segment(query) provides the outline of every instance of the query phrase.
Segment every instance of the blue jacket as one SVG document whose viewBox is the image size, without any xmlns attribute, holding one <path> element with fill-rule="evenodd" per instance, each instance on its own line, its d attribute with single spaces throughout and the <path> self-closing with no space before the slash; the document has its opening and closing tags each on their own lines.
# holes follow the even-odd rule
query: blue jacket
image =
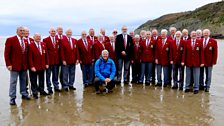
<svg viewBox="0 0 224 126">
<path fill-rule="evenodd" d="M 96 61 L 95 66 L 95 73 L 96 77 L 97 77 L 102 81 L 104 81 L 106 78 L 110 78 L 112 81 L 114 78 L 116 73 L 116 69 L 115 64 L 113 60 L 109 58 L 108 59 L 105 63 L 105 61 L 103 59 L 101 55 L 100 58 Z"/>
</svg>

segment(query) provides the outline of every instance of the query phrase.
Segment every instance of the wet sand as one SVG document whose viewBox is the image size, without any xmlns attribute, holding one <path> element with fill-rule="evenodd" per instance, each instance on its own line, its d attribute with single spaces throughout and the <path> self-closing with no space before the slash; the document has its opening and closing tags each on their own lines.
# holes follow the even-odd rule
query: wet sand
<svg viewBox="0 0 224 126">
<path fill-rule="evenodd" d="M 68 92 L 56 93 L 50 96 L 42 97 L 37 100 L 32 99 L 31 101 L 22 101 L 19 92 L 19 86 L 17 89 L 17 106 L 10 106 L 9 103 L 8 91 L 9 87 L 9 73 L 5 67 L 3 58 L 0 61 L 0 77 L 1 81 L 0 85 L 1 89 L 0 94 L 0 118 L 1 126 L 13 125 L 30 126 L 59 126 L 66 125 L 64 126 L 83 125 L 122 125 L 139 126 L 143 125 L 160 126 L 186 126 L 191 125 L 208 126 L 212 125 L 217 126 L 222 126 L 224 122 L 224 87 L 223 83 L 224 71 L 224 60 L 221 58 L 224 57 L 224 41 L 219 39 L 219 59 L 218 64 L 214 67 L 213 74 L 212 86 L 209 93 L 201 92 L 195 96 L 193 93 L 184 93 L 181 91 L 169 89 L 169 87 L 165 88 L 160 88 L 152 86 L 136 85 L 117 85 L 113 93 L 104 95 L 96 95 L 93 87 L 89 87 L 83 90 L 80 67 L 77 65 L 75 86 L 78 90 Z M 0 39 L 1 48 L 0 53 L 3 56 L 4 39 Z"/>
</svg>

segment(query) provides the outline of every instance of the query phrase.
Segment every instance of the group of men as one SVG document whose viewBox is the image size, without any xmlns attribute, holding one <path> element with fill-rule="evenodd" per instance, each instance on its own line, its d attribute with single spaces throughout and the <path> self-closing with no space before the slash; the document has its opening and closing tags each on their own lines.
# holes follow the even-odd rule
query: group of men
<svg viewBox="0 0 224 126">
<path fill-rule="evenodd" d="M 162 29 L 160 36 L 155 28 L 151 31 L 142 30 L 139 35 L 133 32 L 127 33 L 128 28 L 124 25 L 121 29 L 122 33 L 118 34 L 117 30 L 113 30 L 111 37 L 106 36 L 105 29 L 100 29 L 100 33 L 97 37 L 93 28 L 89 29 L 89 35 L 84 31 L 81 32 L 81 38 L 78 40 L 72 37 L 72 29 L 67 29 L 64 36 L 62 27 L 54 28 L 50 28 L 48 37 L 42 39 L 40 33 L 35 33 L 32 39 L 29 35 L 29 29 L 21 26 L 17 28 L 17 35 L 7 38 L 5 45 L 5 50 L 4 55 L 7 68 L 10 72 L 10 86 L 9 93 L 11 105 L 15 105 L 16 93 L 16 87 L 18 76 L 20 83 L 20 92 L 23 99 L 30 100 L 27 88 L 30 82 L 32 94 L 34 98 L 38 99 L 38 92 L 41 95 L 48 95 L 53 93 L 53 91 L 57 92 L 73 90 L 77 90 L 74 86 L 76 66 L 79 63 L 82 71 L 83 86 L 86 87 L 95 84 L 96 93 L 105 92 L 112 92 L 115 83 L 121 83 L 122 74 L 123 72 L 123 84 L 129 84 L 130 78 L 130 65 L 132 69 L 132 79 L 131 83 L 145 84 L 146 85 L 155 84 L 155 86 L 164 86 L 171 85 L 172 89 L 179 89 L 189 93 L 191 86 L 193 86 L 193 91 L 196 95 L 200 88 L 208 92 L 210 88 L 213 66 L 217 61 L 217 44 L 216 40 L 210 37 L 210 32 L 208 29 L 193 31 L 188 36 L 188 30 L 176 31 L 176 27 L 171 27 L 169 37 L 167 29 Z M 44 91 L 45 77 L 48 92 Z M 184 84 L 184 73 L 186 67 L 186 81 Z M 206 76 L 204 80 L 204 72 Z M 163 72 L 163 80 L 162 77 L 162 70 Z"/>
</svg>

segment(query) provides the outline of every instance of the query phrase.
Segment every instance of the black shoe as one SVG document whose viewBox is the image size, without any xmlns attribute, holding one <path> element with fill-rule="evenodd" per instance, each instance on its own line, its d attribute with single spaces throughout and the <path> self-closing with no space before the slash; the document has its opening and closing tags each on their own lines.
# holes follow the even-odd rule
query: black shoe
<svg viewBox="0 0 224 126">
<path fill-rule="evenodd" d="M 150 82 L 146 82 L 145 85 L 146 86 L 150 86 Z"/>
<path fill-rule="evenodd" d="M 36 99 L 38 99 L 38 95 L 37 94 L 33 94 L 33 97 Z"/>
<path fill-rule="evenodd" d="M 131 83 L 137 83 L 137 81 L 132 80 Z"/>
<path fill-rule="evenodd" d="M 157 83 L 155 86 L 161 87 L 163 85 L 161 83 Z"/>
<path fill-rule="evenodd" d="M 39 95 L 44 95 L 45 96 L 50 95 L 44 91 L 39 93 L 41 94 Z"/>
<path fill-rule="evenodd" d="M 55 92 L 62 92 L 62 90 L 60 89 L 55 89 Z"/>
<path fill-rule="evenodd" d="M 138 82 L 138 84 L 143 84 L 143 82 Z"/>
<path fill-rule="evenodd" d="M 121 81 L 117 81 L 116 84 L 121 84 Z"/>
<path fill-rule="evenodd" d="M 184 93 L 185 92 L 186 93 L 190 92 L 190 89 L 185 89 Z"/>
<path fill-rule="evenodd" d="M 53 94 L 53 91 L 51 90 L 48 91 L 49 94 Z"/>
<path fill-rule="evenodd" d="M 108 93 L 113 93 L 113 91 L 112 90 L 108 90 Z"/>
<path fill-rule="evenodd" d="M 72 86 L 69 86 L 69 89 L 72 90 L 76 90 L 76 88 Z"/>
<path fill-rule="evenodd" d="M 205 88 L 205 92 L 209 92 L 209 89 L 207 88 Z"/>
<path fill-rule="evenodd" d="M 128 81 L 124 81 L 124 84 L 129 84 L 129 82 Z"/>
<path fill-rule="evenodd" d="M 200 92 L 198 90 L 194 90 L 193 92 L 194 94 L 198 94 Z"/>
<path fill-rule="evenodd" d="M 183 89 L 182 85 L 180 88 L 179 86 L 179 90 L 183 90 Z"/>
<path fill-rule="evenodd" d="M 16 105 L 15 99 L 14 98 L 10 100 L 10 105 Z"/>
<path fill-rule="evenodd" d="M 168 84 L 166 84 L 164 83 L 163 87 L 167 87 Z"/>
<path fill-rule="evenodd" d="M 67 93 L 69 90 L 69 88 L 64 88 L 64 89 Z"/>
<path fill-rule="evenodd" d="M 201 86 L 200 84 L 199 89 L 199 90 L 203 90 L 201 91 L 205 90 L 204 86 Z"/>
<path fill-rule="evenodd" d="M 84 84 L 84 88 L 87 88 L 89 85 L 88 84 Z"/>
<path fill-rule="evenodd" d="M 155 85 L 155 81 L 151 81 L 151 84 L 154 85 Z"/>
<path fill-rule="evenodd" d="M 98 90 L 97 92 L 96 90 L 96 94 L 99 94 L 102 93 Z"/>
<path fill-rule="evenodd" d="M 178 87 L 177 86 L 173 86 L 172 89 L 178 89 Z"/>
<path fill-rule="evenodd" d="M 26 100 L 30 100 L 32 99 L 28 96 L 22 96 L 22 99 Z"/>
</svg>

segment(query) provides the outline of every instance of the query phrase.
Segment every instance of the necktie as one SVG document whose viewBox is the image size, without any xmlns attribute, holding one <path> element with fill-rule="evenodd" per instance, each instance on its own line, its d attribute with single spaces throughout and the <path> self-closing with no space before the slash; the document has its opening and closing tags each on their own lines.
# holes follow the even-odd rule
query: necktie
<svg viewBox="0 0 224 126">
<path fill-rule="evenodd" d="M 177 46 L 178 47 L 179 47 L 180 41 L 178 39 L 176 44 Z"/>
<path fill-rule="evenodd" d="M 53 45 L 55 49 L 56 46 L 55 41 L 55 37 L 52 37 L 53 41 Z"/>
<path fill-rule="evenodd" d="M 206 45 L 207 39 L 206 37 L 204 43 L 204 48 L 205 48 L 207 44 Z"/>
<path fill-rule="evenodd" d="M 124 39 L 124 46 L 126 50 L 127 41 L 126 43 L 126 36 L 125 33 L 123 37 Z"/>
<path fill-rule="evenodd" d="M 42 55 L 41 46 L 40 48 L 40 43 L 41 42 L 37 43 L 38 47 L 38 49 L 41 55 Z"/>
<path fill-rule="evenodd" d="M 84 38 L 85 47 L 88 51 L 88 44 L 86 40 Z"/>
<path fill-rule="evenodd" d="M 25 52 L 25 45 L 23 39 L 21 39 L 21 44 L 22 52 Z"/>
<path fill-rule="evenodd" d="M 148 47 L 149 43 L 149 40 L 147 38 L 147 43 L 146 43 Z"/>
<path fill-rule="evenodd" d="M 187 37 L 185 37 L 185 40 L 187 40 Z"/>
<path fill-rule="evenodd" d="M 163 47 L 165 44 L 165 40 L 163 38 L 162 43 Z"/>
<path fill-rule="evenodd" d="M 73 46 L 71 38 L 69 36 L 69 40 L 71 49 L 73 49 Z"/>
<path fill-rule="evenodd" d="M 194 49 L 195 45 L 195 40 L 191 41 L 193 42 L 192 45 L 192 51 Z"/>
</svg>

